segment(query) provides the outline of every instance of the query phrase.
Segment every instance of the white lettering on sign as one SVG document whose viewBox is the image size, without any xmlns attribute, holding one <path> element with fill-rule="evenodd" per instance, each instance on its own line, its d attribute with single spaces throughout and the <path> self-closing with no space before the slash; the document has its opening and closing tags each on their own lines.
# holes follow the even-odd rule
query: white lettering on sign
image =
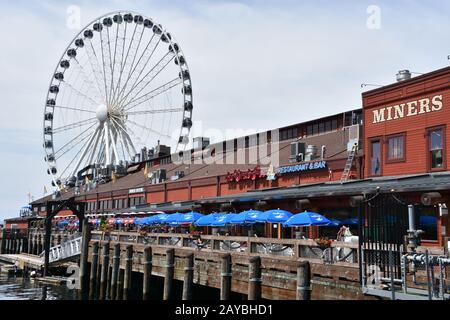
<svg viewBox="0 0 450 320">
<path fill-rule="evenodd" d="M 426 98 L 413 101 L 397 105 L 382 108 L 372 111 L 373 115 L 373 124 L 393 120 L 419 115 L 427 113 L 441 110 L 443 107 L 443 99 L 442 95 L 435 95 L 432 99 Z"/>
<path fill-rule="evenodd" d="M 144 192 L 144 188 L 136 188 L 134 189 L 129 189 L 129 194 L 137 193 L 141 193 Z"/>
</svg>

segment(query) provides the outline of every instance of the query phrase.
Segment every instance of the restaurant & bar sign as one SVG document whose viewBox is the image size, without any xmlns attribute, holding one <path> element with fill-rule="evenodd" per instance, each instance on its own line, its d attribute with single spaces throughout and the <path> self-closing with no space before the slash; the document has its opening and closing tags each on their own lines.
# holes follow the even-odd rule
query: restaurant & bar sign
<svg viewBox="0 0 450 320">
<path fill-rule="evenodd" d="M 290 173 L 319 170 L 327 168 L 327 162 L 324 160 L 320 161 L 317 161 L 304 163 L 295 165 L 280 167 L 278 168 L 277 173 L 281 174 Z"/>
</svg>

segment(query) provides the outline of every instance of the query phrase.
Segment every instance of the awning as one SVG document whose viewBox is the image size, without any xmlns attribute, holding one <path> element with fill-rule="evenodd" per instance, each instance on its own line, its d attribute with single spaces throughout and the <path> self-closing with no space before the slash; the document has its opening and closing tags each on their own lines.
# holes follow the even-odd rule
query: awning
<svg viewBox="0 0 450 320">
<path fill-rule="evenodd" d="M 450 189 L 450 171 L 446 172 L 404 176 L 399 176 L 372 178 L 359 180 L 353 180 L 343 183 L 338 181 L 304 185 L 277 189 L 263 190 L 256 190 L 238 194 L 207 198 L 198 201 L 199 204 L 215 204 L 235 202 L 255 202 L 265 200 L 279 200 L 309 198 L 314 198 L 340 196 L 350 196 L 375 193 L 379 192 L 384 193 L 388 193 L 394 190 L 398 193 L 405 192 L 424 192 L 446 190 Z"/>
</svg>

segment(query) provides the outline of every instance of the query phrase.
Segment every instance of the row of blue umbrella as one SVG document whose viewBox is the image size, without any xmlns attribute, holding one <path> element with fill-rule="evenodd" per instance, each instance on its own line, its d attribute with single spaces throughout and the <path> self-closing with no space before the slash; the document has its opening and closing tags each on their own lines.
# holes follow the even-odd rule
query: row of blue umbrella
<svg viewBox="0 0 450 320">
<path fill-rule="evenodd" d="M 206 215 L 196 212 L 167 214 L 163 213 L 148 217 L 134 219 L 135 225 L 149 225 L 164 224 L 176 227 L 188 224 L 193 224 L 197 226 L 222 227 L 229 225 L 251 225 L 257 223 L 280 223 L 287 227 L 316 226 L 338 227 L 343 225 L 350 226 L 359 224 L 359 218 L 352 218 L 341 221 L 336 219 L 329 219 L 317 213 L 311 212 L 302 212 L 297 214 L 293 214 L 284 210 L 276 209 L 267 211 L 247 210 L 238 214 L 234 213 L 214 213 Z M 419 225 L 430 226 L 436 225 L 438 219 L 432 216 L 420 216 Z M 71 222 L 67 220 L 62 220 L 58 222 L 58 227 L 64 227 L 71 223 L 78 225 L 79 221 Z M 116 224 L 121 224 L 123 220 L 119 218 L 114 220 Z M 390 222 L 395 222 L 395 217 L 387 217 Z M 97 218 L 96 224 L 101 221 Z"/>
<path fill-rule="evenodd" d="M 166 224 L 174 227 L 189 224 L 193 224 L 197 226 L 201 226 L 220 227 L 228 225 L 251 225 L 257 223 L 280 223 L 287 227 L 306 226 L 339 226 L 344 224 L 351 225 L 358 224 L 357 219 L 348 219 L 342 222 L 335 219 L 330 220 L 320 214 L 312 212 L 303 212 L 296 214 L 283 210 L 277 209 L 264 211 L 250 210 L 244 211 L 238 214 L 232 213 L 215 213 L 204 215 L 197 212 L 181 213 L 167 214 L 163 213 L 149 217 L 135 219 L 135 225 L 145 225 Z"/>
</svg>

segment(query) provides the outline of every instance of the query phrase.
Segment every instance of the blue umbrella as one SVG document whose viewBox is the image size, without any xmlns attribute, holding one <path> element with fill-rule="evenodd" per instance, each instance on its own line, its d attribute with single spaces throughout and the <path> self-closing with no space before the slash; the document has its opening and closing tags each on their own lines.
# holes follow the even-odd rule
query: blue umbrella
<svg viewBox="0 0 450 320">
<path fill-rule="evenodd" d="M 425 226 L 433 226 L 437 225 L 437 217 L 431 216 L 420 216 L 419 220 L 419 224 Z"/>
<path fill-rule="evenodd" d="M 218 214 L 220 215 L 216 216 L 215 221 L 213 221 L 210 225 L 210 226 L 215 227 L 222 227 L 231 224 L 231 221 L 238 215 L 233 213 L 227 213 L 229 214 L 223 213 L 225 214 Z"/>
<path fill-rule="evenodd" d="M 276 209 L 274 210 L 269 210 L 264 212 L 265 217 L 265 221 L 261 221 L 263 222 L 278 223 L 282 223 L 286 222 L 289 218 L 293 216 L 293 214 L 292 213 L 285 210 Z"/>
<path fill-rule="evenodd" d="M 190 211 L 192 212 L 189 212 L 182 215 L 180 222 L 181 223 L 188 223 L 188 224 L 192 223 L 196 221 L 205 215 L 202 214 L 197 212 Z"/>
<path fill-rule="evenodd" d="M 263 212 L 256 210 L 248 210 L 240 213 L 231 219 L 230 223 L 233 224 L 253 224 L 257 222 L 258 220 L 262 220 L 263 216 Z"/>
<path fill-rule="evenodd" d="M 329 219 L 330 221 L 331 222 L 327 225 L 325 226 L 332 227 L 338 227 L 342 225 L 342 222 L 340 220 L 336 219 L 332 218 L 334 219 Z"/>
<path fill-rule="evenodd" d="M 224 215 L 220 213 L 211 213 L 211 214 L 201 217 L 193 223 L 195 224 L 193 225 L 200 226 L 210 226 L 217 218 L 219 216 Z"/>
<path fill-rule="evenodd" d="M 70 223 L 69 222 L 69 221 L 65 219 L 63 220 L 58 222 L 58 226 L 64 226 Z"/>
<path fill-rule="evenodd" d="M 140 221 L 141 219 L 140 224 L 145 225 L 149 225 L 151 220 L 149 220 L 153 217 L 152 216 L 150 217 L 145 217 L 140 219 Z"/>
<path fill-rule="evenodd" d="M 122 218 L 117 218 L 115 221 L 116 224 L 122 224 Z"/>
<path fill-rule="evenodd" d="M 134 222 L 135 225 L 142 225 L 144 220 L 144 218 L 136 218 Z"/>
<path fill-rule="evenodd" d="M 330 220 L 319 214 L 318 213 L 310 212 L 304 211 L 306 212 L 299 213 L 294 215 L 285 222 L 284 225 L 289 227 L 293 227 L 302 226 L 300 227 L 309 226 L 321 226 L 326 225 L 330 223 Z"/>
<path fill-rule="evenodd" d="M 350 218 L 348 219 L 347 219 L 343 221 L 342 222 L 343 225 L 358 225 L 359 223 L 359 219 L 357 218 Z"/>
<path fill-rule="evenodd" d="M 182 214 L 177 212 L 176 213 L 170 214 L 165 221 L 165 223 L 167 223 L 172 226 L 178 226 L 180 223 L 181 218 L 182 220 Z"/>
<path fill-rule="evenodd" d="M 385 217 L 385 221 L 388 223 L 395 223 L 397 221 L 397 217 L 393 215 L 389 215 Z"/>
<path fill-rule="evenodd" d="M 163 224 L 167 222 L 167 220 L 170 216 L 169 214 L 163 213 L 161 214 L 160 214 L 150 217 L 149 221 L 148 219 L 149 224 Z"/>
</svg>

